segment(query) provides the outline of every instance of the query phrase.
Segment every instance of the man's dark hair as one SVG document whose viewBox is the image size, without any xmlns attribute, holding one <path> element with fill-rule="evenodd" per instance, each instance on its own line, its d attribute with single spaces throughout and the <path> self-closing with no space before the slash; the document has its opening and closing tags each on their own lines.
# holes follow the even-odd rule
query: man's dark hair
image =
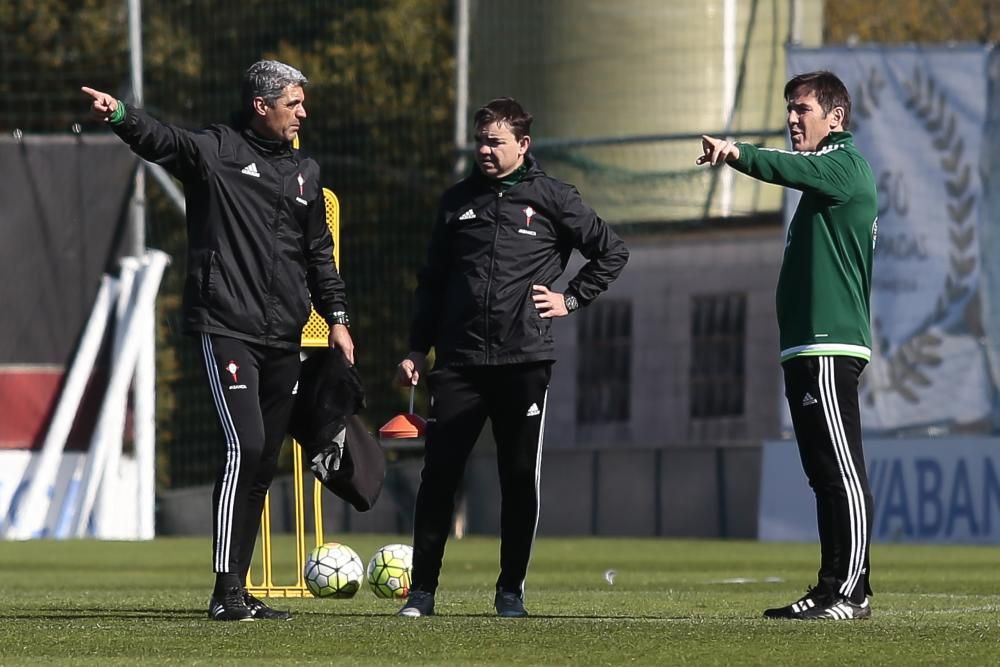
<svg viewBox="0 0 1000 667">
<path fill-rule="evenodd" d="M 307 78 L 297 69 L 281 62 L 270 60 L 263 60 L 255 63 L 248 68 L 243 76 L 241 89 L 242 109 L 245 114 L 252 111 L 254 98 L 262 97 L 268 106 L 273 107 L 287 86 L 291 85 L 300 86 L 305 86 L 308 82 Z"/>
<path fill-rule="evenodd" d="M 813 93 L 826 116 L 836 107 L 841 107 L 844 111 L 844 117 L 842 125 L 845 130 L 849 129 L 851 113 L 851 98 L 846 86 L 836 75 L 829 71 L 822 70 L 796 75 L 786 83 L 784 90 L 784 99 L 789 102 L 793 97 L 803 94 Z"/>
<path fill-rule="evenodd" d="M 495 123 L 505 123 L 509 125 L 516 139 L 520 140 L 525 136 L 530 134 L 531 125 L 533 118 L 516 100 L 510 97 L 505 97 L 492 100 L 475 112 L 474 123 L 477 129 L 487 125 L 491 125 Z"/>
</svg>

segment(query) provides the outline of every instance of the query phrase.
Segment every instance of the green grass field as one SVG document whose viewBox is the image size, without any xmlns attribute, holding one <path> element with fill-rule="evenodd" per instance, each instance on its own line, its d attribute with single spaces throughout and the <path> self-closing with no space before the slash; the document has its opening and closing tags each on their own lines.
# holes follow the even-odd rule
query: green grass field
<svg viewBox="0 0 1000 667">
<path fill-rule="evenodd" d="M 399 604 L 375 598 L 366 587 L 352 600 L 280 599 L 274 605 L 295 612 L 292 622 L 217 623 L 206 620 L 206 607 L 211 584 L 208 538 L 164 538 L 146 543 L 109 543 L 92 541 L 0 543 L 0 665 L 52 664 L 337 664 L 436 665 L 449 664 L 612 665 L 995 665 L 1000 663 L 1000 549 L 980 547 L 876 546 L 873 550 L 875 596 L 872 620 L 849 622 L 766 621 L 759 616 L 763 608 L 796 599 L 814 579 L 819 547 L 741 542 L 620 539 L 539 539 L 527 584 L 528 619 L 497 619 L 491 607 L 497 556 L 497 540 L 475 537 L 449 543 L 436 617 L 410 620 L 393 616 Z M 353 546 L 365 561 L 380 544 L 406 540 L 397 536 L 351 535 L 327 537 Z M 291 541 L 281 537 L 274 554 L 291 558 Z M 618 572 L 612 586 L 604 580 L 608 568 Z M 290 575 L 293 567 L 278 563 Z"/>
</svg>

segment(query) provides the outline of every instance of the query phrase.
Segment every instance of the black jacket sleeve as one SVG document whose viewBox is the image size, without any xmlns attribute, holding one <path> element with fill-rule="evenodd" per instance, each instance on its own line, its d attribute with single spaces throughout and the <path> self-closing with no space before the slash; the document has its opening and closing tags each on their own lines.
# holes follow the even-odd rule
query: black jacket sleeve
<svg viewBox="0 0 1000 667">
<path fill-rule="evenodd" d="M 609 285 L 621 272 L 629 259 L 629 252 L 621 239 L 597 214 L 594 210 L 584 203 L 577 189 L 570 186 L 567 190 L 562 210 L 561 222 L 572 238 L 574 247 L 589 260 L 569 282 L 565 293 L 575 295 L 582 306 L 588 304 L 607 289 Z"/>
<path fill-rule="evenodd" d="M 347 311 L 347 302 L 344 283 L 334 260 L 334 242 L 326 221 L 325 195 L 321 194 L 312 205 L 308 219 L 306 255 L 307 265 L 307 281 L 314 307 L 327 323 L 332 325 L 332 318 L 334 313 Z"/>
<path fill-rule="evenodd" d="M 202 132 L 193 132 L 159 121 L 140 109 L 127 107 L 125 119 L 117 125 L 111 125 L 112 130 L 138 155 L 146 160 L 162 166 L 182 182 L 205 175 L 202 166 L 204 155 L 212 144 L 218 145 L 217 140 Z"/>
<path fill-rule="evenodd" d="M 409 340 L 410 350 L 426 354 L 433 345 L 436 324 L 439 319 L 447 279 L 451 266 L 451 247 L 446 210 L 442 202 L 438 212 L 428 247 L 426 263 L 418 273 L 415 293 L 416 301 L 416 311 L 411 327 Z"/>
</svg>

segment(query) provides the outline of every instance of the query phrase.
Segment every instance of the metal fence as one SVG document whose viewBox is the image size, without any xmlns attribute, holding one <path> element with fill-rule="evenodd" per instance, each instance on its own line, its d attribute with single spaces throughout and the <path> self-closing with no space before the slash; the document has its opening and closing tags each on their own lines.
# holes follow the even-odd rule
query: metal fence
<svg viewBox="0 0 1000 667">
<path fill-rule="evenodd" d="M 438 194 L 455 176 L 454 144 L 466 141 L 469 112 L 493 96 L 514 95 L 536 114 L 537 153 L 555 176 L 577 183 L 589 202 L 611 222 L 631 227 L 778 210 L 781 201 L 745 178 L 740 186 L 692 169 L 691 132 L 716 130 L 773 141 L 781 127 L 782 107 L 777 95 L 784 73 L 783 44 L 790 40 L 810 44 L 890 33 L 914 2 L 873 7 L 867 2 L 824 3 L 820 0 L 683 1 L 643 0 L 303 0 L 293 4 L 271 0 L 143 0 L 141 25 L 145 107 L 160 119 L 191 128 L 226 119 L 237 105 L 239 76 L 248 64 L 263 57 L 292 62 L 310 78 L 302 146 L 322 164 L 325 185 L 338 193 L 342 207 L 342 272 L 347 282 L 359 360 L 370 400 L 366 415 L 373 428 L 404 406 L 405 397 L 389 384 L 396 361 L 405 353 L 416 268 L 421 262 Z M 90 118 L 81 84 L 130 97 L 128 2 L 124 0 L 13 0 L 0 4 L 0 132 L 107 132 Z M 162 485 L 179 486 L 211 480 L 217 453 L 215 426 L 194 346 L 181 335 L 179 313 L 185 239 L 181 217 L 158 188 L 151 184 L 146 243 L 173 255 L 158 302 L 158 421 Z M 944 16 L 975 16 L 980 3 L 929 3 L 916 26 L 942 25 Z"/>
<path fill-rule="evenodd" d="M 374 428 L 406 404 L 390 383 L 395 364 L 405 353 L 415 271 L 422 259 L 437 197 L 450 180 L 452 169 L 453 64 L 452 7 L 446 0 L 371 2 L 364 0 L 306 0 L 293 6 L 267 0 L 219 0 L 211 3 L 188 0 L 146 0 L 141 3 L 145 108 L 161 119 L 191 129 L 228 119 L 238 104 L 240 74 L 250 63 L 265 57 L 293 63 L 309 77 L 306 120 L 301 134 L 302 148 L 322 164 L 324 185 L 338 193 L 342 207 L 341 270 L 347 283 L 360 369 L 368 385 L 368 420 Z M 130 100 L 128 5 L 124 0 L 89 0 L 85 2 L 12 2 L 0 6 L 4 48 L 0 48 L 0 131 L 34 133 L 107 132 L 89 116 L 89 104 L 78 88 L 84 84 Z M 184 220 L 158 187 L 150 183 L 146 243 L 173 255 L 158 301 L 158 420 L 161 486 L 180 486 L 212 480 L 218 456 L 216 419 L 205 391 L 200 361 L 193 343 L 181 334 L 180 297 L 184 273 Z"/>
</svg>

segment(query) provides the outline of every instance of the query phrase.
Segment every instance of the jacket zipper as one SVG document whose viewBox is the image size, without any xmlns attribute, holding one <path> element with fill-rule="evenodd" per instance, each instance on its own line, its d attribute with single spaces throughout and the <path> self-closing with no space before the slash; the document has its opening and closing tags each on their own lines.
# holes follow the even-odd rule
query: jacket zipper
<svg viewBox="0 0 1000 667">
<path fill-rule="evenodd" d="M 272 167 L 279 174 L 280 182 L 274 212 L 272 218 L 274 226 L 271 235 L 271 242 L 270 273 L 265 301 L 266 306 L 264 314 L 265 320 L 265 341 L 270 342 L 272 331 L 271 322 L 272 318 L 274 294 L 273 295 L 277 261 L 277 255 L 278 235 L 280 231 L 280 216 L 285 189 L 285 176 L 279 169 Z"/>
<path fill-rule="evenodd" d="M 491 258 L 484 302 L 484 342 L 485 358 L 484 363 L 489 365 L 490 359 L 491 342 L 489 337 L 490 331 L 489 323 L 490 321 L 490 298 L 495 266 L 496 250 L 501 219 L 500 212 L 500 205 L 503 195 L 503 191 L 497 193 L 493 241 L 491 248 Z"/>
</svg>

